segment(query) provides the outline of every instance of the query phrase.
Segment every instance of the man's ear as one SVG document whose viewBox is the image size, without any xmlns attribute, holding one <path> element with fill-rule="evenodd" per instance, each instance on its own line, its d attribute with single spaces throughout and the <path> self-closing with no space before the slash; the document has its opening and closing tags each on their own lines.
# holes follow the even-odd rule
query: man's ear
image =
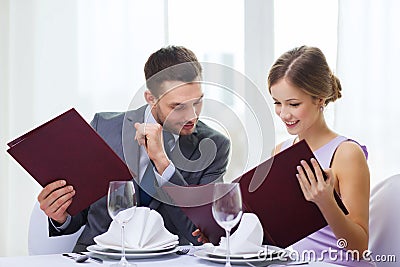
<svg viewBox="0 0 400 267">
<path fill-rule="evenodd" d="M 147 89 L 144 93 L 144 96 L 146 101 L 149 105 L 154 106 L 156 104 L 157 100 L 157 98 L 148 90 Z"/>
</svg>

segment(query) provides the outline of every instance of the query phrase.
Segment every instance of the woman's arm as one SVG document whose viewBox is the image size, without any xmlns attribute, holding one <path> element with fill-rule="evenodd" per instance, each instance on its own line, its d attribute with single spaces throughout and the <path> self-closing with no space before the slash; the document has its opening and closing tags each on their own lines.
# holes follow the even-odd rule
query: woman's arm
<svg viewBox="0 0 400 267">
<path fill-rule="evenodd" d="M 315 178 L 309 165 L 303 163 L 305 173 L 299 168 L 299 181 L 306 199 L 315 202 L 321 211 L 337 238 L 345 239 L 347 243 L 346 250 L 357 250 L 361 253 L 368 248 L 369 195 L 370 191 L 369 178 L 370 178 L 368 166 L 363 152 L 359 146 L 353 142 L 344 142 L 338 148 L 336 152 L 330 169 L 326 171 L 329 178 L 324 182 L 321 170 L 315 164 L 316 176 Z M 333 188 L 336 188 L 349 212 L 347 216 L 339 208 L 333 196 Z"/>
</svg>

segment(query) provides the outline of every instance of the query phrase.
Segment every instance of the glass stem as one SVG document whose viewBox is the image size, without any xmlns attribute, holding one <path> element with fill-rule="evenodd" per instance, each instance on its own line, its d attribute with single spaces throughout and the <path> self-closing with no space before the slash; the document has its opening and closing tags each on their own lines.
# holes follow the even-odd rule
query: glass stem
<svg viewBox="0 0 400 267">
<path fill-rule="evenodd" d="M 125 256 L 125 239 L 124 241 L 125 237 L 125 223 L 122 223 L 121 230 L 121 238 L 122 256 L 120 262 L 123 264 L 128 263 Z"/>
<path fill-rule="evenodd" d="M 231 267 L 230 258 L 230 230 L 226 229 L 226 262 L 225 267 Z"/>
</svg>

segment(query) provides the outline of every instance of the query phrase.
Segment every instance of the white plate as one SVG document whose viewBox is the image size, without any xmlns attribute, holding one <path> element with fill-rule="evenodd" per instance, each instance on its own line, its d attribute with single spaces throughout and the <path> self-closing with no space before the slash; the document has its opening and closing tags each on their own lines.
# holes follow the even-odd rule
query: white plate
<svg viewBox="0 0 400 267">
<path fill-rule="evenodd" d="M 231 259 L 231 263 L 234 264 L 253 263 L 259 262 L 260 263 L 262 262 L 279 261 L 281 258 L 278 256 L 274 257 L 260 258 L 238 258 L 232 257 Z M 195 252 L 194 251 L 194 256 L 198 257 L 198 258 L 214 262 L 221 263 L 225 263 L 226 261 L 225 257 L 216 257 L 212 256 L 209 254 L 204 250 L 199 250 Z"/>
<path fill-rule="evenodd" d="M 126 258 L 137 258 L 135 259 L 142 258 L 147 258 L 156 257 L 164 255 L 173 253 L 179 250 L 177 246 L 174 247 L 168 250 L 160 251 L 156 252 L 152 252 L 132 253 L 126 252 Z M 112 258 L 117 258 L 117 259 L 121 258 L 122 254 L 121 252 L 109 250 L 110 249 L 105 249 L 97 245 L 92 245 L 88 247 L 87 246 L 87 250 L 92 253 L 105 256 Z"/>
<path fill-rule="evenodd" d="M 265 257 L 264 249 L 265 251 L 265 246 L 260 246 L 259 250 L 257 252 L 251 253 L 231 254 L 230 256 L 231 258 L 244 259 Z M 221 257 L 225 258 L 226 257 L 226 253 L 221 251 L 215 251 L 217 247 L 209 247 L 204 250 L 211 256 L 216 257 Z M 278 247 L 273 246 L 271 245 L 267 245 L 267 257 L 268 255 L 270 259 L 271 257 L 272 256 L 277 256 L 272 253 L 277 253 L 285 251 L 284 250 Z"/>
<path fill-rule="evenodd" d="M 132 249 L 127 248 L 125 249 L 126 253 L 139 253 L 156 252 L 168 250 L 174 248 L 178 245 L 179 241 L 174 241 L 167 244 L 164 244 L 164 245 L 152 248 L 148 248 Z M 103 244 L 97 244 L 97 246 L 98 246 L 104 250 L 114 250 L 109 252 L 120 252 L 122 251 L 120 246 L 116 246 Z"/>
</svg>

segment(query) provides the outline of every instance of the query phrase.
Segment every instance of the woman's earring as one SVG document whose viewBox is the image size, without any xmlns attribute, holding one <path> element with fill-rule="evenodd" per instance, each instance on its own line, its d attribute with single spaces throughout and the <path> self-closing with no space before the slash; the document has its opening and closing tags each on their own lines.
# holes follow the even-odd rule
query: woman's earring
<svg viewBox="0 0 400 267">
<path fill-rule="evenodd" d="M 324 110 L 324 106 L 322 104 L 320 107 L 320 111 L 323 112 Z"/>
</svg>

